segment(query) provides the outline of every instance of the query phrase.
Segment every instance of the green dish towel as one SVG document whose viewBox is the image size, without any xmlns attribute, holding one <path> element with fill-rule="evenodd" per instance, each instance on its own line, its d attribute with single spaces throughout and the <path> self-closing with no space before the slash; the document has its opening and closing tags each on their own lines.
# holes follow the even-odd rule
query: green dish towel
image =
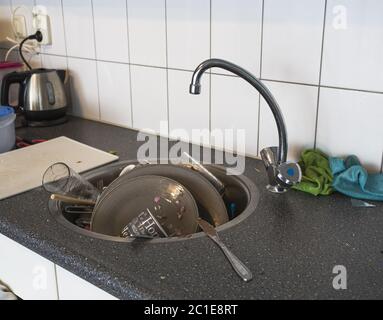
<svg viewBox="0 0 383 320">
<path fill-rule="evenodd" d="M 302 154 L 299 164 L 301 167 L 303 176 L 301 182 L 292 188 L 317 196 L 320 195 L 330 195 L 335 191 L 332 187 L 333 177 L 332 172 L 330 168 L 328 156 L 322 152 L 318 150 L 305 150 Z"/>
</svg>

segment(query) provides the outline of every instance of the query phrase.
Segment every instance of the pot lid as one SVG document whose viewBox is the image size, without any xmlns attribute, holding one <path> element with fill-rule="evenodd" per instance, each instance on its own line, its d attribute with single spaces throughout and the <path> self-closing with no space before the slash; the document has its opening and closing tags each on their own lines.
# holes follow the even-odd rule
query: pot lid
<svg viewBox="0 0 383 320">
<path fill-rule="evenodd" d="M 12 107 L 0 106 L 0 118 L 10 115 L 15 113 L 14 109 Z"/>
</svg>

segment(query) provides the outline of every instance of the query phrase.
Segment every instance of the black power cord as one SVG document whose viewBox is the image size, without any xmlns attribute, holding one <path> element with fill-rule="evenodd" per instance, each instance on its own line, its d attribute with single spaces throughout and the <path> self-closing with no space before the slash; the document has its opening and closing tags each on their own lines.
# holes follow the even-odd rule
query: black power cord
<svg viewBox="0 0 383 320">
<path fill-rule="evenodd" d="M 31 40 L 35 40 L 39 42 L 40 42 L 43 40 L 43 36 L 41 32 L 39 31 L 38 30 L 35 34 L 31 35 L 21 41 L 19 48 L 19 53 L 21 58 L 25 64 L 29 69 L 30 70 L 32 69 L 30 65 L 26 60 L 23 54 L 22 49 L 23 46 L 25 42 Z"/>
</svg>

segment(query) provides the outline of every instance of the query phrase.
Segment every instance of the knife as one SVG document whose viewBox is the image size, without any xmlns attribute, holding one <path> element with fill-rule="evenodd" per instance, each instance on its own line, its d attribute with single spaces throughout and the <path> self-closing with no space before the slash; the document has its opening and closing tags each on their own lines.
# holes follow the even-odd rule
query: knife
<svg viewBox="0 0 383 320">
<path fill-rule="evenodd" d="M 206 234 L 212 240 L 218 245 L 225 255 L 238 275 L 246 282 L 251 281 L 253 277 L 251 272 L 226 246 L 219 237 L 217 232 L 213 226 L 209 223 L 203 219 L 199 218 L 198 223 L 201 228 Z"/>
</svg>

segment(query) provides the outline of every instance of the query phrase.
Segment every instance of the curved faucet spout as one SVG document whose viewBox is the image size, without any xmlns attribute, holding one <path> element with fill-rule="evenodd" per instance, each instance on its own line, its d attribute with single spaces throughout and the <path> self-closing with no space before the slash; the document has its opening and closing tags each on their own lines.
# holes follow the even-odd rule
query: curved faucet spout
<svg viewBox="0 0 383 320">
<path fill-rule="evenodd" d="M 190 86 L 190 94 L 200 94 L 201 88 L 200 80 L 205 71 L 211 68 L 221 68 L 233 73 L 246 81 L 258 91 L 268 104 L 274 116 L 278 131 L 279 141 L 279 145 L 277 157 L 278 164 L 285 163 L 287 160 L 288 145 L 287 140 L 287 133 L 284 120 L 278 104 L 273 96 L 266 86 L 250 73 L 242 68 L 230 62 L 219 59 L 210 59 L 200 64 L 196 69 L 193 75 L 192 82 Z"/>
</svg>

